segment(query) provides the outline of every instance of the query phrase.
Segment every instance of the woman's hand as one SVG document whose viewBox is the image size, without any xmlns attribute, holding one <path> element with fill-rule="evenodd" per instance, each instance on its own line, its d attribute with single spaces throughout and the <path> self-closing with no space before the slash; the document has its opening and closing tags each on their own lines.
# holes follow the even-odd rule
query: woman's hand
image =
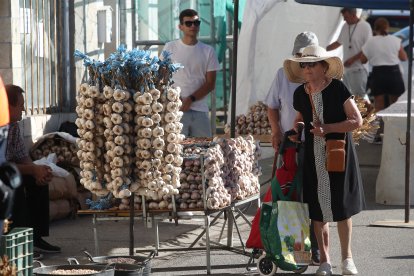
<svg viewBox="0 0 414 276">
<path fill-rule="evenodd" d="M 312 133 L 316 136 L 324 137 L 326 133 L 324 130 L 323 125 L 322 125 L 319 123 L 314 122 L 312 123 L 311 123 L 313 127 L 310 131 Z"/>
</svg>

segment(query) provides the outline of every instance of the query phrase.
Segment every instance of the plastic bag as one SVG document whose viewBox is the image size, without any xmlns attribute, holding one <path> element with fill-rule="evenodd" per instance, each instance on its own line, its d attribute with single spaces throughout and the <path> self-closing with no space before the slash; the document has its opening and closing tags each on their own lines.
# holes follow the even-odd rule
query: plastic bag
<svg viewBox="0 0 414 276">
<path fill-rule="evenodd" d="M 69 172 L 66 170 L 56 165 L 57 159 L 57 157 L 55 153 L 52 153 L 48 155 L 47 158 L 44 157 L 40 159 L 33 162 L 34 164 L 39 165 L 46 165 L 50 167 L 54 176 L 63 177 L 65 177 L 69 175 Z"/>
<path fill-rule="evenodd" d="M 310 222 L 308 215 L 308 207 L 306 203 L 290 201 L 278 201 L 276 202 L 264 202 L 261 209 L 262 211 L 260 219 L 260 229 L 262 240 L 266 253 L 271 255 L 272 259 L 276 260 L 277 266 L 284 270 L 291 271 L 298 269 L 298 265 L 308 265 L 311 261 L 311 248 L 309 228 Z"/>
</svg>

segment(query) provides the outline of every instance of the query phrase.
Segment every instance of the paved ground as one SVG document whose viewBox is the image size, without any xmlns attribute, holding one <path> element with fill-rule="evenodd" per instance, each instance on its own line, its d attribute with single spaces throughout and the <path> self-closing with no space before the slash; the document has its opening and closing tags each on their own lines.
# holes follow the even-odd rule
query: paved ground
<svg viewBox="0 0 414 276">
<path fill-rule="evenodd" d="M 381 157 L 381 145 L 362 143 L 358 148 L 367 202 L 367 210 L 354 217 L 353 244 L 354 259 L 361 275 L 373 276 L 382 275 L 407 275 L 414 276 L 414 229 L 374 227 L 369 225 L 374 222 L 387 219 L 404 220 L 404 206 L 383 206 L 375 203 L 375 185 Z M 81 263 L 88 262 L 81 250 L 87 250 L 93 255 L 128 255 L 129 235 L 129 228 L 128 221 L 107 221 L 99 222 L 98 231 L 100 252 L 96 254 L 93 237 L 92 218 L 88 215 L 74 220 L 68 219 L 52 223 L 49 241 L 62 247 L 62 253 L 45 255 L 43 262 L 47 265 L 61 264 L 65 263 L 67 257 L 77 257 Z M 206 274 L 206 250 L 199 251 L 187 251 L 161 252 L 156 258 L 151 261 L 152 275 L 195 275 Z M 189 220 L 180 220 L 177 226 L 166 219 L 160 222 L 159 231 L 159 237 L 162 249 L 169 248 L 188 247 L 203 229 L 204 218 L 195 216 Z M 216 275 L 259 275 L 257 270 L 248 271 L 245 267 L 250 257 L 227 250 L 213 250 L 210 255 L 212 267 L 211 274 Z M 146 228 L 141 220 L 136 222 L 134 227 L 135 239 L 135 250 L 154 249 L 155 237 L 154 228 Z M 334 275 L 340 275 L 340 257 L 338 236 L 336 230 L 336 224 L 331 224 L 331 252 L 334 269 Z M 263 158 L 260 162 L 263 168 L 264 174 L 261 179 L 262 183 L 269 177 L 273 159 L 271 150 L 265 148 Z M 237 223 L 244 242 L 248 236 L 251 228 L 242 218 L 238 218 Z M 218 240 L 224 219 L 220 218 L 217 223 L 212 226 L 210 236 L 212 240 Z M 245 212 L 247 218 L 251 221 L 258 205 L 252 204 Z M 236 229 L 234 229 L 233 243 L 235 247 L 241 249 Z M 313 275 L 318 267 L 311 265 L 303 275 Z M 225 226 L 221 242 L 226 243 L 226 235 L 227 231 Z M 291 272 L 278 271 L 277 275 L 291 275 Z M 205 247 L 205 241 L 203 237 L 200 245 Z M 411 221 L 414 218 L 411 209 Z M 268 187 L 263 187 L 264 192 Z M 251 249 L 246 249 L 249 254 Z"/>
</svg>

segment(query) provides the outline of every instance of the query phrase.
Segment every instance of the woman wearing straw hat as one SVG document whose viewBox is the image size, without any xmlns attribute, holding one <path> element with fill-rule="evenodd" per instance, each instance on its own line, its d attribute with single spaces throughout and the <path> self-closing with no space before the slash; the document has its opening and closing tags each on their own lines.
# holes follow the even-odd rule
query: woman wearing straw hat
<svg viewBox="0 0 414 276">
<path fill-rule="evenodd" d="M 329 253 L 329 222 L 337 222 L 339 236 L 341 245 L 342 263 L 342 275 L 354 275 L 358 273 L 352 258 L 351 245 L 352 223 L 351 217 L 361 211 L 365 205 L 364 196 L 358 161 L 352 139 L 351 132 L 362 125 L 362 118 L 352 96 L 341 80 L 343 73 L 343 64 L 338 57 L 329 56 L 324 48 L 312 45 L 305 48 L 300 58 L 295 57 L 285 60 L 284 65 L 285 72 L 290 81 L 302 83 L 295 91 L 293 104 L 297 112 L 296 122 L 303 122 L 305 126 L 305 153 L 303 171 L 303 189 L 304 201 L 308 203 L 310 216 L 314 224 L 314 228 L 320 251 L 320 258 L 321 264 L 315 275 L 332 275 L 332 268 Z M 326 153 L 325 147 L 327 139 L 345 139 L 346 143 L 345 149 L 346 155 L 345 170 L 341 172 L 328 172 L 326 168 Z"/>
</svg>

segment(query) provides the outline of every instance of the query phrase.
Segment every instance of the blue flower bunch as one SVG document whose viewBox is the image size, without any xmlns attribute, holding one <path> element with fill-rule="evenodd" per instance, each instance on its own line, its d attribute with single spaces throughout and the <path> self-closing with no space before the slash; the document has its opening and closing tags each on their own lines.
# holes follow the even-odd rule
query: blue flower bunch
<svg viewBox="0 0 414 276">
<path fill-rule="evenodd" d="M 135 48 L 129 51 L 124 45 L 120 45 L 115 52 L 111 53 L 109 57 L 104 61 L 98 61 L 75 49 L 74 56 L 77 58 L 83 60 L 83 65 L 89 70 L 89 85 L 98 85 L 102 88 L 105 84 L 113 87 L 125 89 L 131 89 L 143 91 L 146 88 L 153 88 L 160 85 L 170 84 L 173 73 L 183 67 L 180 64 L 172 62 L 170 53 L 163 51 L 160 58 L 156 56 L 152 56 L 150 51 Z"/>
</svg>

